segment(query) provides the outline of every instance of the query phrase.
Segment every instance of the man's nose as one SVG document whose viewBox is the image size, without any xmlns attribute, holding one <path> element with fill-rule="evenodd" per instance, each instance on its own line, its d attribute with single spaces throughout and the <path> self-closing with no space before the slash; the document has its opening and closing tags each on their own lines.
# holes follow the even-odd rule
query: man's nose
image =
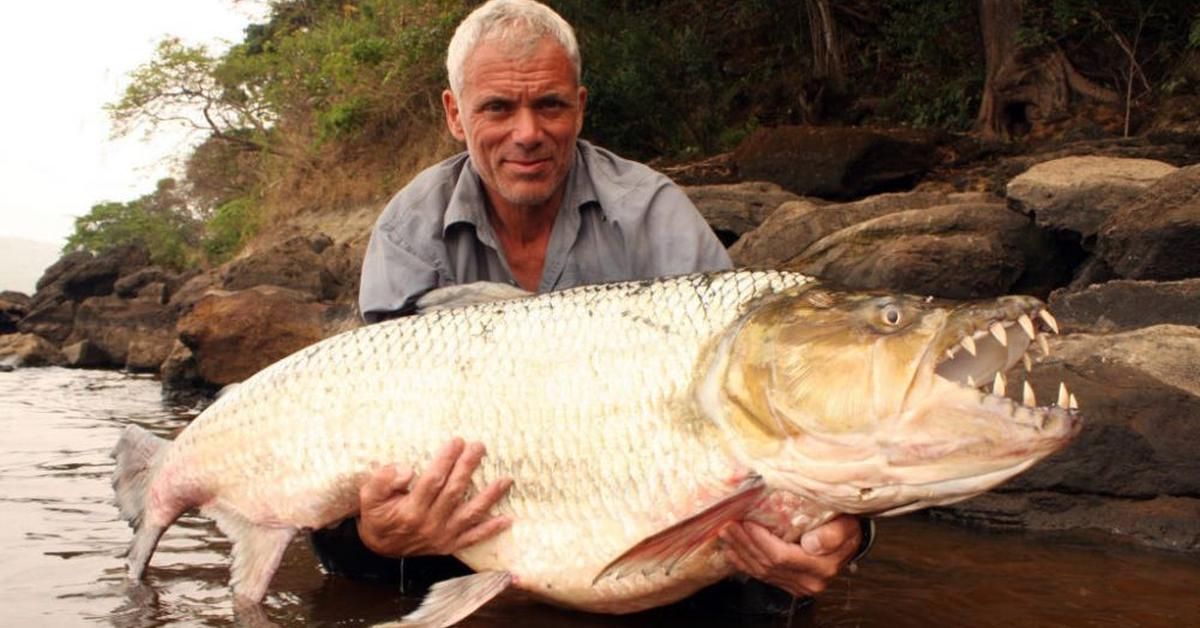
<svg viewBox="0 0 1200 628">
<path fill-rule="evenodd" d="M 531 107 L 519 107 L 514 118 L 513 139 L 515 143 L 524 147 L 529 147 L 539 143 L 541 138 L 541 126 L 536 113 Z"/>
</svg>

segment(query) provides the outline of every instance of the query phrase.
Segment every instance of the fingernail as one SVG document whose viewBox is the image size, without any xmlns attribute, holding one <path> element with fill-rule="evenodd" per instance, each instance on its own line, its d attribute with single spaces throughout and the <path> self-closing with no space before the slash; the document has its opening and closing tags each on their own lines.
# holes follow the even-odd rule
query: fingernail
<svg viewBox="0 0 1200 628">
<path fill-rule="evenodd" d="M 823 554 L 824 549 L 819 539 L 816 535 L 804 535 L 801 540 L 801 546 L 807 553 L 816 555 Z"/>
</svg>

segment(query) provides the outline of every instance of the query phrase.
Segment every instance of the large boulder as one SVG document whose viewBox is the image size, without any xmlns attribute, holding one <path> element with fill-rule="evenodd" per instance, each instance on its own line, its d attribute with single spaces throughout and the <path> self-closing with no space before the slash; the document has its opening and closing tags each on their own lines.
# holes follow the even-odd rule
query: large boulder
<svg viewBox="0 0 1200 628">
<path fill-rule="evenodd" d="M 1162 324 L 1192 325 L 1200 328 L 1200 278 L 1166 282 L 1118 280 L 1092 285 L 1078 291 L 1058 290 L 1051 294 L 1048 305 L 1056 317 L 1063 332 L 1116 332 Z"/>
<path fill-rule="evenodd" d="M 28 314 L 31 298 L 23 293 L 14 291 L 2 291 L 0 295 L 0 334 L 17 333 L 19 321 Z"/>
<path fill-rule="evenodd" d="M 905 192 L 881 194 L 850 203 L 829 204 L 809 199 L 785 202 L 763 220 L 762 224 L 736 242 L 730 249 L 730 255 L 738 266 L 764 268 L 778 268 L 803 254 L 807 248 L 819 240 L 836 232 L 862 222 L 901 211 L 953 204 L 970 203 L 1001 202 L 998 198 L 980 193 Z"/>
<path fill-rule="evenodd" d="M 1134 201 L 1117 210 L 1101 227 L 1096 248 L 1106 262 L 1119 276 L 1130 279 L 1174 280 L 1200 276 L 1200 164 L 1182 168 L 1162 178 Z"/>
<path fill-rule="evenodd" d="M 81 303 L 76 312 L 74 329 L 67 344 L 87 340 L 111 359 L 110 367 L 129 367 L 135 370 L 156 370 L 169 352 L 175 336 L 176 313 L 159 299 L 143 297 L 126 299 L 112 295 L 90 298 Z M 132 347 L 134 359 L 130 360 Z"/>
<path fill-rule="evenodd" d="M 94 256 L 90 253 L 85 251 L 77 251 L 66 254 L 46 269 L 36 284 L 36 292 L 40 292 L 55 283 L 64 275 L 93 260 Z"/>
<path fill-rule="evenodd" d="M 65 362 L 65 358 L 56 346 L 47 340 L 35 334 L 19 333 L 0 335 L 0 365 L 11 367 L 60 365 Z"/>
<path fill-rule="evenodd" d="M 116 295 L 125 298 L 132 298 L 138 296 L 148 286 L 158 285 L 160 287 L 150 292 L 157 294 L 164 292 L 168 281 L 172 279 L 173 275 L 159 266 L 150 266 L 120 277 L 114 284 L 113 288 Z"/>
<path fill-rule="evenodd" d="M 1067 262 L 1058 258 L 1053 242 L 1026 217 L 1010 210 L 998 203 L 964 203 L 888 214 L 836 232 L 812 244 L 801 254 L 782 265 L 782 269 L 802 271 L 843 286 L 860 289 L 884 289 L 959 299 L 987 297 L 1016 292 L 1043 295 L 1070 279 L 1071 268 Z"/>
<path fill-rule="evenodd" d="M 1007 186 L 1007 197 L 1018 210 L 1035 217 L 1037 225 L 1050 229 L 1076 232 L 1087 242 L 1094 238 L 1101 224 L 1116 210 L 1132 201 L 1162 177 L 1177 170 L 1175 166 L 1156 160 L 1090 156 L 1074 156 L 1039 163 L 1010 181 Z"/>
<path fill-rule="evenodd" d="M 311 294 L 273 286 L 257 286 L 237 292 L 211 293 L 196 302 L 189 312 L 180 319 L 177 327 L 180 339 L 192 353 L 198 375 L 202 380 L 218 387 L 241 381 L 270 364 L 329 335 L 337 325 L 344 323 L 344 308 L 318 302 Z"/>
<path fill-rule="evenodd" d="M 734 152 L 734 161 L 743 180 L 771 181 L 798 195 L 838 199 L 850 199 L 877 193 L 911 188 L 939 159 L 937 149 L 940 138 L 933 134 L 909 130 L 885 130 L 845 127 L 786 126 L 760 129 L 740 144 Z"/>
<path fill-rule="evenodd" d="M 262 250 L 254 251 L 230 263 L 224 268 L 221 286 L 225 290 L 236 291 L 263 285 L 277 286 L 308 293 L 319 299 L 332 299 L 337 293 L 336 282 L 322 258 L 322 253 L 333 244 L 329 236 L 320 235 L 311 237 L 297 236 Z"/>
<path fill-rule="evenodd" d="M 18 324 L 18 330 L 22 333 L 36 334 L 56 344 L 61 344 L 69 337 L 73 329 L 76 303 L 60 294 L 58 298 L 52 299 L 42 299 L 40 292 L 31 304 L 31 309 Z"/>
<path fill-rule="evenodd" d="M 1038 399 L 1055 399 L 1060 381 L 1078 398 L 1085 424 L 1074 443 L 1003 487 L 1001 495 L 984 496 L 947 508 L 944 512 L 955 518 L 1039 528 L 1072 528 L 1091 517 L 1087 526 L 1126 532 L 1153 544 L 1188 549 L 1200 549 L 1200 523 L 1195 496 L 1200 495 L 1200 459 L 1194 452 L 1200 438 L 1200 329 L 1188 326 L 1161 325 L 1114 334 L 1072 334 L 1051 340 L 1050 355 L 1039 360 L 1028 377 L 1019 366 L 1009 373 L 1009 390 L 1019 390 L 1027 377 Z"/>
<path fill-rule="evenodd" d="M 727 245 L 733 243 L 745 233 L 758 227 L 768 215 L 785 202 L 799 201 L 800 197 L 770 182 L 752 181 L 743 183 L 697 186 L 685 188 L 685 192 L 711 227 Z"/>
<path fill-rule="evenodd" d="M 73 300 L 80 301 L 89 297 L 113 294 L 115 282 L 121 277 L 131 273 L 149 264 L 149 255 L 145 248 L 132 245 L 125 245 L 108 250 L 63 272 L 54 283 L 61 285 L 62 294 Z"/>
</svg>

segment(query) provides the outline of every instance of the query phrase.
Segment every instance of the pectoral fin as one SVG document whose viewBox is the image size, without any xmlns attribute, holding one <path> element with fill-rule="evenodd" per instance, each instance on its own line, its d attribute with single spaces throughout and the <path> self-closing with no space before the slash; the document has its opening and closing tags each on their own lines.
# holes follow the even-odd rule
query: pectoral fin
<svg viewBox="0 0 1200 628">
<path fill-rule="evenodd" d="M 608 564 L 593 580 L 594 584 L 607 577 L 620 578 L 636 571 L 645 574 L 661 571 L 669 575 L 675 566 L 715 539 L 725 525 L 741 519 L 762 499 L 766 487 L 761 477 L 754 475 L 746 479 L 736 491 L 697 513 L 642 541 Z"/>
<path fill-rule="evenodd" d="M 512 575 L 506 571 L 486 571 L 451 579 L 434 584 L 418 608 L 404 617 L 397 623 L 378 624 L 375 628 L 445 628 L 460 621 L 508 588 L 512 581 Z"/>
</svg>

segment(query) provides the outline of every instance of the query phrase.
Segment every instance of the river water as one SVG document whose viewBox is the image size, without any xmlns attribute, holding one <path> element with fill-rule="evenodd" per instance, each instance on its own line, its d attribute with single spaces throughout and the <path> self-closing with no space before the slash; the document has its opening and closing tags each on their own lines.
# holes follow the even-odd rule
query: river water
<svg viewBox="0 0 1200 628">
<path fill-rule="evenodd" d="M 290 547 L 259 616 L 234 616 L 226 583 L 229 545 L 208 520 L 186 515 L 164 535 L 142 586 L 126 583 L 121 555 L 131 536 L 111 502 L 109 452 L 124 426 L 133 422 L 168 438 L 196 414 L 194 410 L 163 405 L 158 381 L 113 372 L 42 368 L 0 373 L 0 624 L 15 626 L 115 626 L 119 627 L 261 625 L 361 626 L 398 617 L 416 604 L 387 586 L 322 576 L 303 538 Z M 1138 626 L 1171 628 L 1200 625 L 1200 557 L 1137 548 L 1093 536 L 986 532 L 912 517 L 880 522 L 878 543 L 856 574 L 842 577 L 812 605 L 798 609 L 790 619 L 791 626 L 835 627 L 980 626 Z M 670 610 L 615 618 L 569 613 L 538 605 L 502 603 L 487 607 L 462 625 L 492 628 L 502 626 L 783 626 L 788 620 L 754 620 L 725 616 L 691 616 Z"/>
</svg>

